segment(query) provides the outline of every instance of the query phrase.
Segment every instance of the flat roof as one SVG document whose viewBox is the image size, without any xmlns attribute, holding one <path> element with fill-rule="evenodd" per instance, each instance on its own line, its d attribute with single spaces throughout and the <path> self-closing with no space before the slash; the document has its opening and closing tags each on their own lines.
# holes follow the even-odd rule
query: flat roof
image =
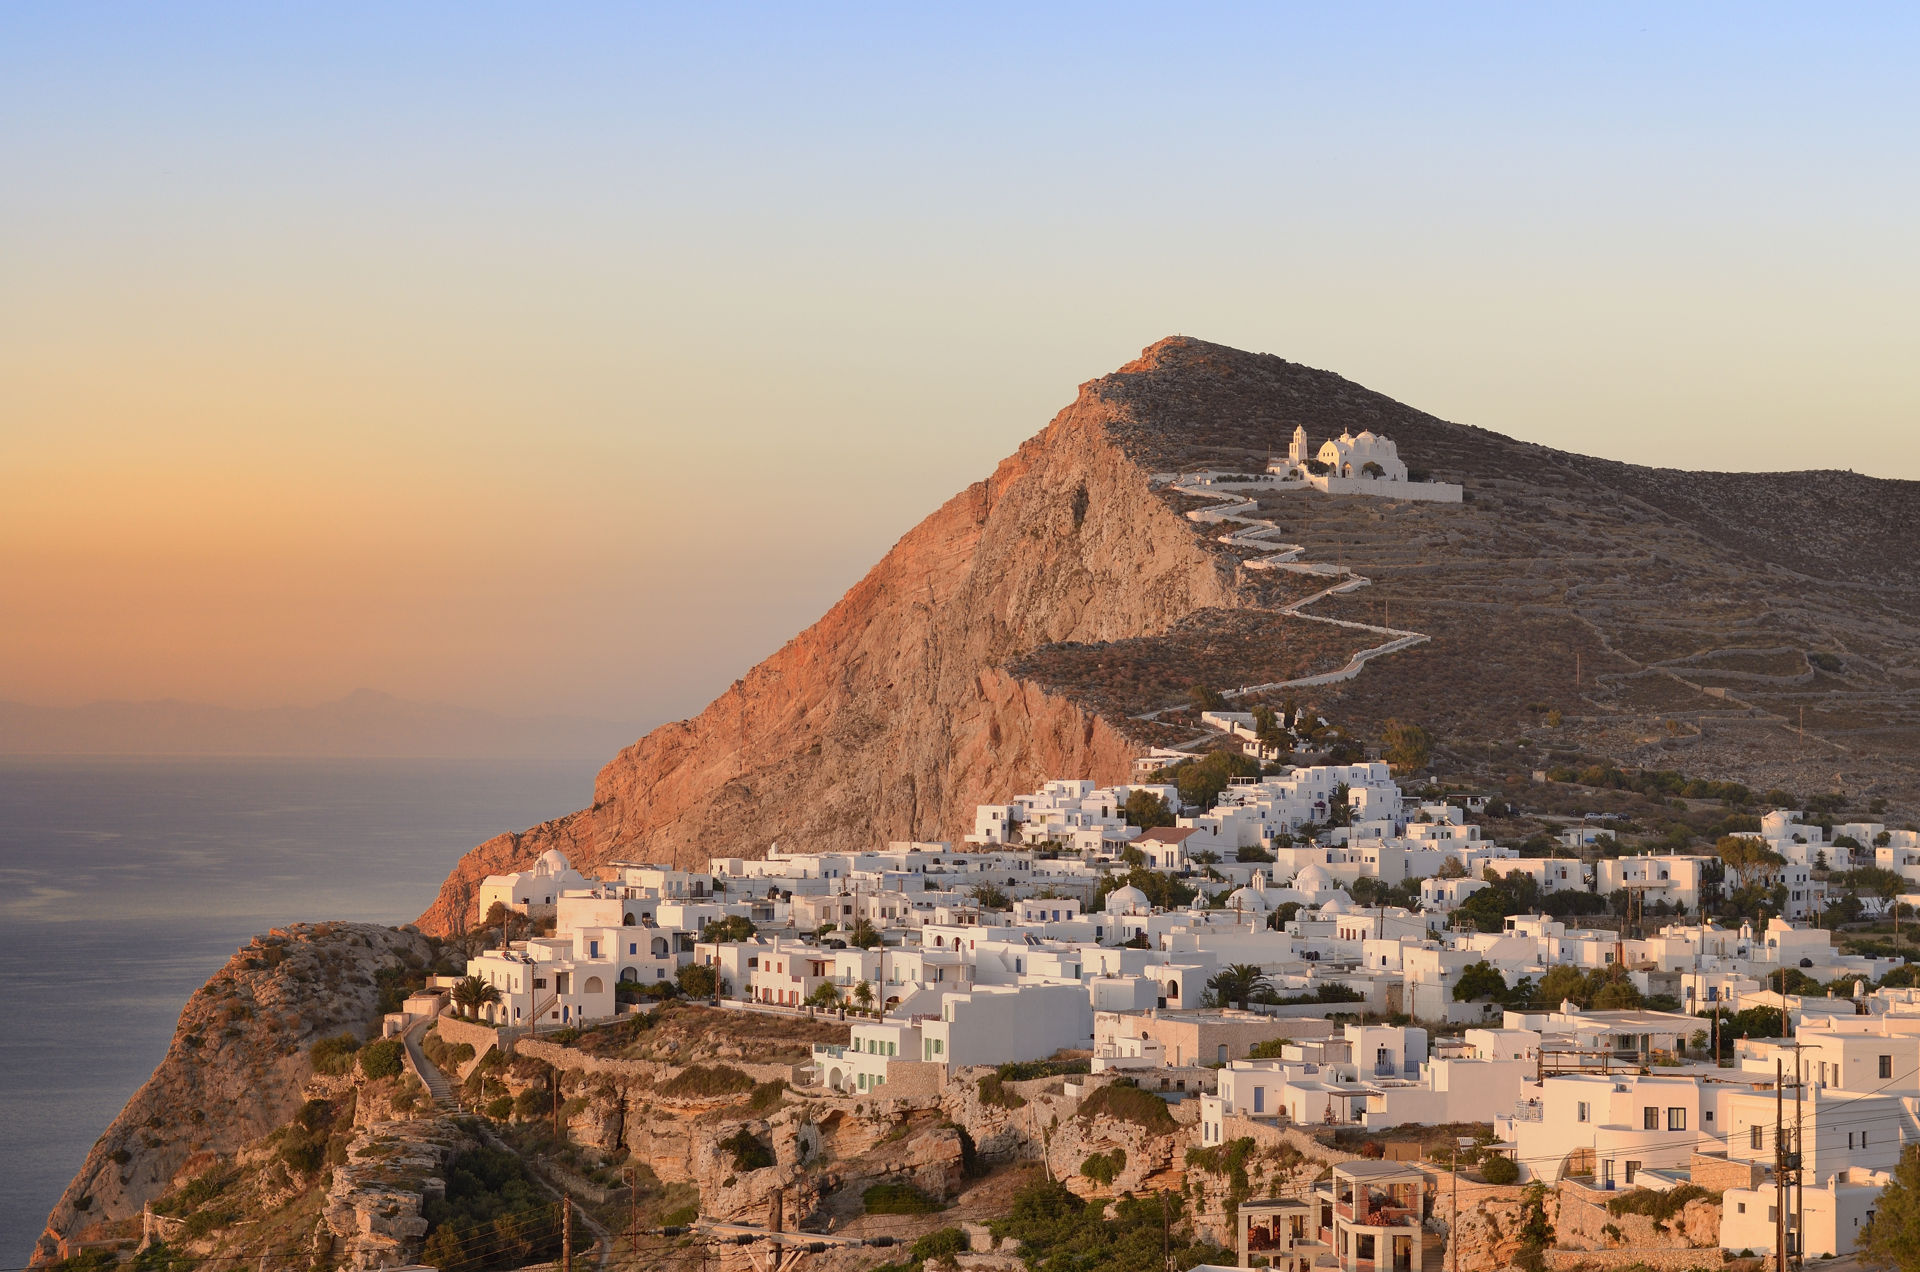
<svg viewBox="0 0 1920 1272">
<path fill-rule="evenodd" d="M 1353 1178 L 1381 1178 L 1391 1176 L 1424 1177 L 1425 1173 L 1415 1164 L 1382 1160 L 1357 1159 L 1336 1164 L 1333 1168 L 1335 1173 Z"/>
</svg>

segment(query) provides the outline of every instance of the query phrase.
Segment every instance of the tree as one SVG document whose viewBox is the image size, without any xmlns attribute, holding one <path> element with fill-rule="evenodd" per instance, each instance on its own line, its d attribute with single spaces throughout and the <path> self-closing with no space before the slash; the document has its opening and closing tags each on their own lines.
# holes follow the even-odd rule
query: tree
<svg viewBox="0 0 1920 1272">
<path fill-rule="evenodd" d="M 1454 1001 L 1503 1000 L 1507 994 L 1508 988 L 1503 975 L 1487 961 L 1482 960 L 1464 967 L 1453 991 Z"/>
<path fill-rule="evenodd" d="M 875 999 L 875 994 L 870 984 L 863 979 L 853 987 L 852 997 L 861 1009 L 870 1010 Z"/>
<path fill-rule="evenodd" d="M 883 943 L 881 934 L 868 919 L 861 917 L 847 934 L 848 944 L 855 947 L 866 949 Z"/>
<path fill-rule="evenodd" d="M 972 897 L 983 909 L 999 911 L 1010 910 L 1011 903 L 1005 892 L 995 886 L 988 884 L 982 884 L 972 889 Z"/>
<path fill-rule="evenodd" d="M 824 981 L 805 998 L 806 1003 L 813 1006 L 829 1008 L 838 1007 L 840 1000 L 839 988 L 831 981 Z"/>
<path fill-rule="evenodd" d="M 1872 1262 L 1890 1264 L 1900 1272 L 1920 1272 L 1920 1146 L 1907 1146 L 1887 1185 L 1881 1192 L 1872 1219 L 1861 1235 L 1861 1244 Z"/>
<path fill-rule="evenodd" d="M 497 987 L 474 976 L 467 976 L 453 987 L 451 997 L 463 1016 L 477 1020 L 483 1007 L 501 1002 L 501 994 Z"/>
<path fill-rule="evenodd" d="M 1175 824 L 1175 817 L 1163 798 L 1157 793 L 1142 787 L 1130 791 L 1123 810 L 1127 824 L 1142 829 L 1171 826 Z"/>
<path fill-rule="evenodd" d="M 1262 990 L 1271 990 L 1271 984 L 1259 966 L 1246 964 L 1234 964 L 1215 974 L 1207 983 L 1207 1003 L 1213 1007 L 1245 1006 Z"/>
<path fill-rule="evenodd" d="M 1385 757 L 1396 773 L 1411 773 L 1425 767 L 1430 760 L 1431 737 L 1422 726 L 1389 718 L 1384 727 L 1382 737 L 1385 747 Z"/>
<path fill-rule="evenodd" d="M 1385 471 L 1381 465 L 1374 461 L 1366 461 L 1362 467 L 1363 475 L 1374 478 L 1384 477 Z"/>
<path fill-rule="evenodd" d="M 1556 1235 L 1553 1227 L 1546 1217 L 1544 1204 L 1546 1191 L 1544 1185 L 1537 1183 L 1530 1186 L 1526 1194 L 1524 1216 L 1519 1232 L 1520 1246 L 1514 1258 L 1515 1265 L 1527 1272 L 1541 1272 L 1545 1265 L 1544 1252 L 1553 1245 Z"/>
<path fill-rule="evenodd" d="M 704 943 L 742 942 L 752 938 L 756 931 L 755 925 L 743 916 L 734 915 L 710 921 L 703 925 L 699 940 Z"/>
<path fill-rule="evenodd" d="M 719 992 L 719 975 L 716 967 L 700 964 L 687 964 L 677 970 L 675 980 L 682 992 L 692 998 L 714 998 Z"/>
<path fill-rule="evenodd" d="M 1219 691 L 1200 683 L 1196 683 L 1189 688 L 1189 702 L 1196 712 L 1216 711 L 1225 706 L 1225 699 Z"/>
<path fill-rule="evenodd" d="M 1773 870 L 1785 864 L 1784 857 L 1769 848 L 1765 840 L 1753 836 L 1729 835 L 1721 838 L 1716 845 L 1716 854 L 1733 874 L 1743 888 L 1760 886 Z"/>
<path fill-rule="evenodd" d="M 1538 1001 L 1545 1006 L 1556 1008 L 1564 1001 L 1572 1000 L 1579 1004 L 1586 997 L 1586 976 L 1576 967 L 1563 963 L 1552 966 L 1540 980 L 1536 992 Z"/>
</svg>

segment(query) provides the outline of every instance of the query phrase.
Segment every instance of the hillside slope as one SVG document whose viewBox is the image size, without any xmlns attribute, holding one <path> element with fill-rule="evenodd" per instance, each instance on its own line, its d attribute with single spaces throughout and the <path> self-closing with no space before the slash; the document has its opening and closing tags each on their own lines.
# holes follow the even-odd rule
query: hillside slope
<svg viewBox="0 0 1920 1272">
<path fill-rule="evenodd" d="M 656 728 L 600 770 L 593 808 L 478 846 L 457 865 L 422 924 L 439 932 L 469 918 L 478 880 L 557 846 L 582 865 L 624 857 L 698 864 L 715 855 L 761 856 L 772 843 L 821 851 L 962 834 L 976 802 L 1001 799 L 1053 775 L 1118 779 L 1151 730 L 1113 706 L 1132 686 L 1019 674 L 1062 647 L 1094 677 L 1127 676 L 1130 657 L 1199 668 L 1226 687 L 1344 658 L 1324 626 L 1274 612 L 1298 598 L 1297 577 L 1244 569 L 1246 556 L 1182 514 L 1200 504 L 1170 489 L 1165 475 L 1205 468 L 1257 472 L 1300 423 L 1313 439 L 1367 427 L 1393 437 L 1411 466 L 1468 486 L 1467 505 L 1437 505 L 1293 493 L 1262 497 L 1259 510 L 1314 559 L 1355 569 L 1372 585 L 1316 603 L 1313 612 L 1415 629 L 1433 638 L 1315 696 L 1365 732 L 1393 715 L 1426 723 L 1464 764 L 1489 742 L 1538 732 L 1549 708 L 1566 717 L 1552 745 L 1800 789 L 1872 788 L 1912 808 L 1920 746 L 1920 665 L 1911 631 L 1920 613 L 1920 485 L 1838 473 L 1692 475 L 1571 455 L 1432 417 L 1322 370 L 1178 337 L 1096 382 L 1006 462 L 923 521 L 827 614 L 692 719 Z"/>
</svg>

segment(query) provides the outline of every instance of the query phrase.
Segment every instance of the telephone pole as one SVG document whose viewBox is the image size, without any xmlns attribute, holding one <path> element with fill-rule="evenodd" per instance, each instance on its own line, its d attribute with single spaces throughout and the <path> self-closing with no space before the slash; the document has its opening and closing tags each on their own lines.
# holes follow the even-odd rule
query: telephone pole
<svg viewBox="0 0 1920 1272">
<path fill-rule="evenodd" d="M 572 1272 L 571 1209 L 570 1201 L 564 1197 L 561 1203 L 563 1213 L 562 1232 L 562 1249 L 561 1272 Z"/>
<path fill-rule="evenodd" d="M 1804 1086 L 1800 1045 L 1795 1041 L 1796 1069 L 1795 1127 L 1793 1145 L 1794 1203 L 1794 1254 L 1796 1267 L 1804 1269 L 1804 1171 L 1803 1110 L 1802 1098 Z"/>
<path fill-rule="evenodd" d="M 1784 1070 L 1782 1060 L 1776 1056 L 1775 1190 L 1776 1194 L 1776 1272 L 1787 1272 L 1786 1208 L 1787 1202 L 1786 1179 L 1786 1154 L 1784 1146 L 1783 1093 Z"/>
</svg>

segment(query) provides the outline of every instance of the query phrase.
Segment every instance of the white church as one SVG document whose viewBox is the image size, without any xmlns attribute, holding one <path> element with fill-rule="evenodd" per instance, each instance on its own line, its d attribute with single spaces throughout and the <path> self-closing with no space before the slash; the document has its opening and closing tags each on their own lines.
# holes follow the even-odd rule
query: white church
<svg viewBox="0 0 1920 1272">
<path fill-rule="evenodd" d="M 1329 493 L 1373 495 L 1400 499 L 1460 503 L 1464 498 L 1463 486 L 1453 483 L 1408 481 L 1408 469 L 1392 440 L 1366 429 L 1356 436 L 1348 432 L 1327 440 L 1309 457 L 1310 444 L 1303 425 L 1296 427 L 1285 459 L 1272 459 L 1267 470 L 1283 480 Z M 1313 471 L 1316 464 L 1325 471 Z"/>
</svg>

